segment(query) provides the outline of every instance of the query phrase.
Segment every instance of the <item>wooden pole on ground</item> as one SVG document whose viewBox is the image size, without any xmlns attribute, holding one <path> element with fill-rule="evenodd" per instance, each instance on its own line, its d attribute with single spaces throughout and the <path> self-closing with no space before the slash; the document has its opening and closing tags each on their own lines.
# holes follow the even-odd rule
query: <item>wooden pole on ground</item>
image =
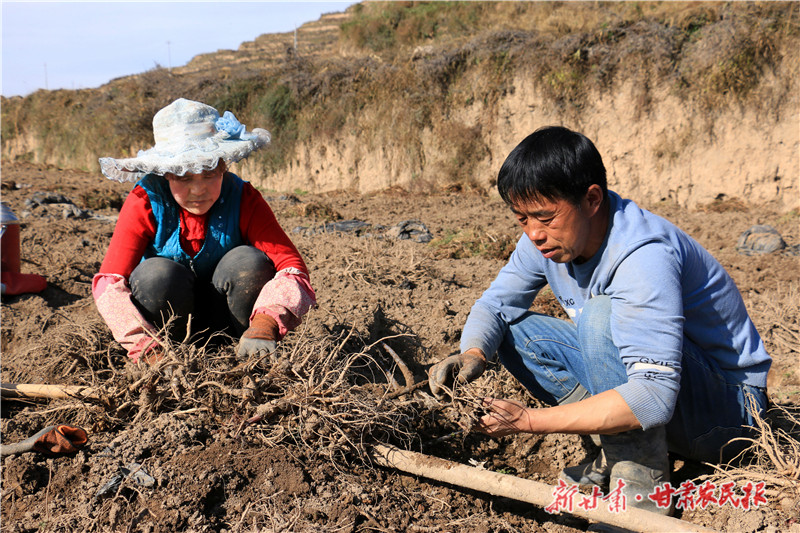
<svg viewBox="0 0 800 533">
<path fill-rule="evenodd" d="M 545 508 L 554 502 L 554 487 L 547 484 L 480 469 L 431 456 L 384 445 L 378 445 L 372 448 L 372 457 L 377 464 L 450 484 L 456 486 L 530 503 Z M 583 494 L 573 494 L 571 509 L 563 511 L 585 519 L 605 523 L 639 532 L 708 532 L 713 530 L 674 518 L 635 508 L 628 508 L 625 512 L 613 513 L 601 505 L 592 510 L 587 510 L 577 505 Z"/>
<path fill-rule="evenodd" d="M 98 393 L 90 387 L 77 386 L 39 384 L 24 384 L 2 383 L 0 386 L 0 391 L 2 398 L 56 399 L 91 399 L 95 400 L 99 399 Z"/>
</svg>

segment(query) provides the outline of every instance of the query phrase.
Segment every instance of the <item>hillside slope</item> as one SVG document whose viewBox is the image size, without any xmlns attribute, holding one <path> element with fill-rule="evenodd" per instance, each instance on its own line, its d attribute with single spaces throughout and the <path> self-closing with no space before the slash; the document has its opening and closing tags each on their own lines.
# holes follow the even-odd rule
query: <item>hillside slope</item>
<svg viewBox="0 0 800 533">
<path fill-rule="evenodd" d="M 135 74 L 94 90 L 38 92 L 26 98 L 2 99 L 2 157 L 93 170 L 100 155 L 125 156 L 152 144 L 150 123 L 153 113 L 177 97 L 194 98 L 233 112 L 249 127 L 265 127 L 273 133 L 273 146 L 234 169 L 265 190 L 322 192 L 346 189 L 366 194 L 393 187 L 416 191 L 445 190 L 491 191 L 494 178 L 507 153 L 527 134 L 544 125 L 561 124 L 588 134 L 603 154 L 612 188 L 643 202 L 669 201 L 689 207 L 731 197 L 793 209 L 800 207 L 800 16 L 797 3 L 487 3 L 367 2 L 302 26 L 294 33 L 264 35 L 238 48 L 195 57 L 187 66 Z"/>
</svg>

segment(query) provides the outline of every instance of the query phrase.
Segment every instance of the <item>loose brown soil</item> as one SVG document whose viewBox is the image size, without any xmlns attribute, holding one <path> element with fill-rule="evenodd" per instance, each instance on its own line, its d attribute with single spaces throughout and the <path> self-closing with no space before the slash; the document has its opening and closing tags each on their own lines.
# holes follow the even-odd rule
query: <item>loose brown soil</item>
<svg viewBox="0 0 800 533">
<path fill-rule="evenodd" d="M 470 412 L 434 401 L 424 385 L 407 394 L 389 394 L 407 383 L 391 352 L 407 365 L 409 378 L 422 382 L 430 365 L 457 350 L 459 333 L 472 304 L 495 276 L 519 231 L 499 199 L 456 194 L 408 195 L 399 190 L 362 198 L 348 194 L 267 198 L 309 264 L 319 304 L 297 331 L 289 335 L 274 358 L 240 365 L 227 345 L 168 345 L 173 371 L 132 367 L 103 324 L 91 300 L 91 280 L 104 256 L 119 207 L 130 186 L 112 183 L 95 174 L 18 164 L 3 164 L 3 200 L 22 221 L 22 271 L 46 276 L 49 285 L 42 293 L 2 297 L 2 382 L 89 385 L 101 392 L 102 401 L 2 401 L 2 443 L 18 442 L 53 422 L 78 425 L 89 431 L 90 442 L 74 456 L 50 458 L 33 453 L 2 458 L 2 522 L 4 531 L 534 531 L 569 532 L 586 530 L 589 522 L 564 514 L 552 515 L 530 505 L 438 483 L 374 466 L 366 453 L 372 443 L 383 441 L 454 461 L 553 484 L 561 468 L 582 461 L 597 451 L 588 438 L 561 435 L 508 437 L 498 440 L 460 431 Z M 799 216 L 731 200 L 688 212 L 670 204 L 646 206 L 684 228 L 710 250 L 733 276 L 774 360 L 769 389 L 773 401 L 796 415 L 800 405 L 800 258 L 785 252 L 745 256 L 734 249 L 739 235 L 754 224 L 772 224 L 790 246 L 800 243 Z M 738 483 L 767 480 L 767 504 L 746 511 L 729 506 L 677 511 L 678 517 L 712 529 L 736 531 L 800 531 L 800 472 L 785 468 L 762 452 L 728 475 Z M 465 395 L 485 392 L 530 401 L 502 368 L 493 368 Z M 385 229 L 410 219 L 422 221 L 434 236 L 431 244 L 393 238 Z M 674 457 L 673 485 L 717 474 L 711 467 Z M 292 230 L 313 227 L 336 218 L 372 224 L 360 234 Z M 768 421 L 775 432 L 777 455 L 787 448 L 799 429 L 776 412 Z M 82 210 L 83 215 L 64 205 L 27 203 L 39 193 L 60 193 Z M 560 313 L 545 291 L 535 308 Z M 147 475 L 119 477 L 120 484 L 109 487 L 122 466 Z"/>
</svg>

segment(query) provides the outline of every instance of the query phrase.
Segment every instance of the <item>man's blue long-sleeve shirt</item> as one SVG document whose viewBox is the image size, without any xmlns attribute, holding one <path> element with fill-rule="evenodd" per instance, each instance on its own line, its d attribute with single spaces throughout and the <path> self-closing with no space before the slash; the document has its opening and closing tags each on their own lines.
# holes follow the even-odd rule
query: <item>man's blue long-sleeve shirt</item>
<svg viewBox="0 0 800 533">
<path fill-rule="evenodd" d="M 612 301 L 610 322 L 613 339 L 627 370 L 628 382 L 616 387 L 644 429 L 665 424 L 671 419 L 679 391 L 683 341 L 688 339 L 719 367 L 728 382 L 764 387 L 771 360 L 749 316 L 737 287 L 720 263 L 696 241 L 672 224 L 609 191 L 610 207 L 609 226 L 605 241 L 590 260 L 582 264 L 556 263 L 543 257 L 525 234 L 521 237 L 514 252 L 495 280 L 472 307 L 461 337 L 461 351 L 477 347 L 492 360 L 510 324 L 526 312 L 541 289 L 548 284 L 569 316 L 578 324 L 585 301 L 597 295 L 607 295 Z M 635 363 L 646 363 L 673 370 L 655 373 Z"/>
</svg>

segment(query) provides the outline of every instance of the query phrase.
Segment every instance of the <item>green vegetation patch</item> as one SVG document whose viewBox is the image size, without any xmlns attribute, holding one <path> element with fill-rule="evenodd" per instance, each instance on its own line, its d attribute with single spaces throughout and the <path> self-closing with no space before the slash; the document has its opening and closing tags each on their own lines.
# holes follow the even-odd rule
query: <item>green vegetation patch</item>
<svg viewBox="0 0 800 533">
<path fill-rule="evenodd" d="M 429 244 L 438 258 L 462 259 L 477 256 L 481 256 L 504 260 L 508 259 L 516 246 L 518 236 L 512 235 L 496 235 L 473 229 L 448 230 L 443 237 L 432 240 Z"/>
</svg>

